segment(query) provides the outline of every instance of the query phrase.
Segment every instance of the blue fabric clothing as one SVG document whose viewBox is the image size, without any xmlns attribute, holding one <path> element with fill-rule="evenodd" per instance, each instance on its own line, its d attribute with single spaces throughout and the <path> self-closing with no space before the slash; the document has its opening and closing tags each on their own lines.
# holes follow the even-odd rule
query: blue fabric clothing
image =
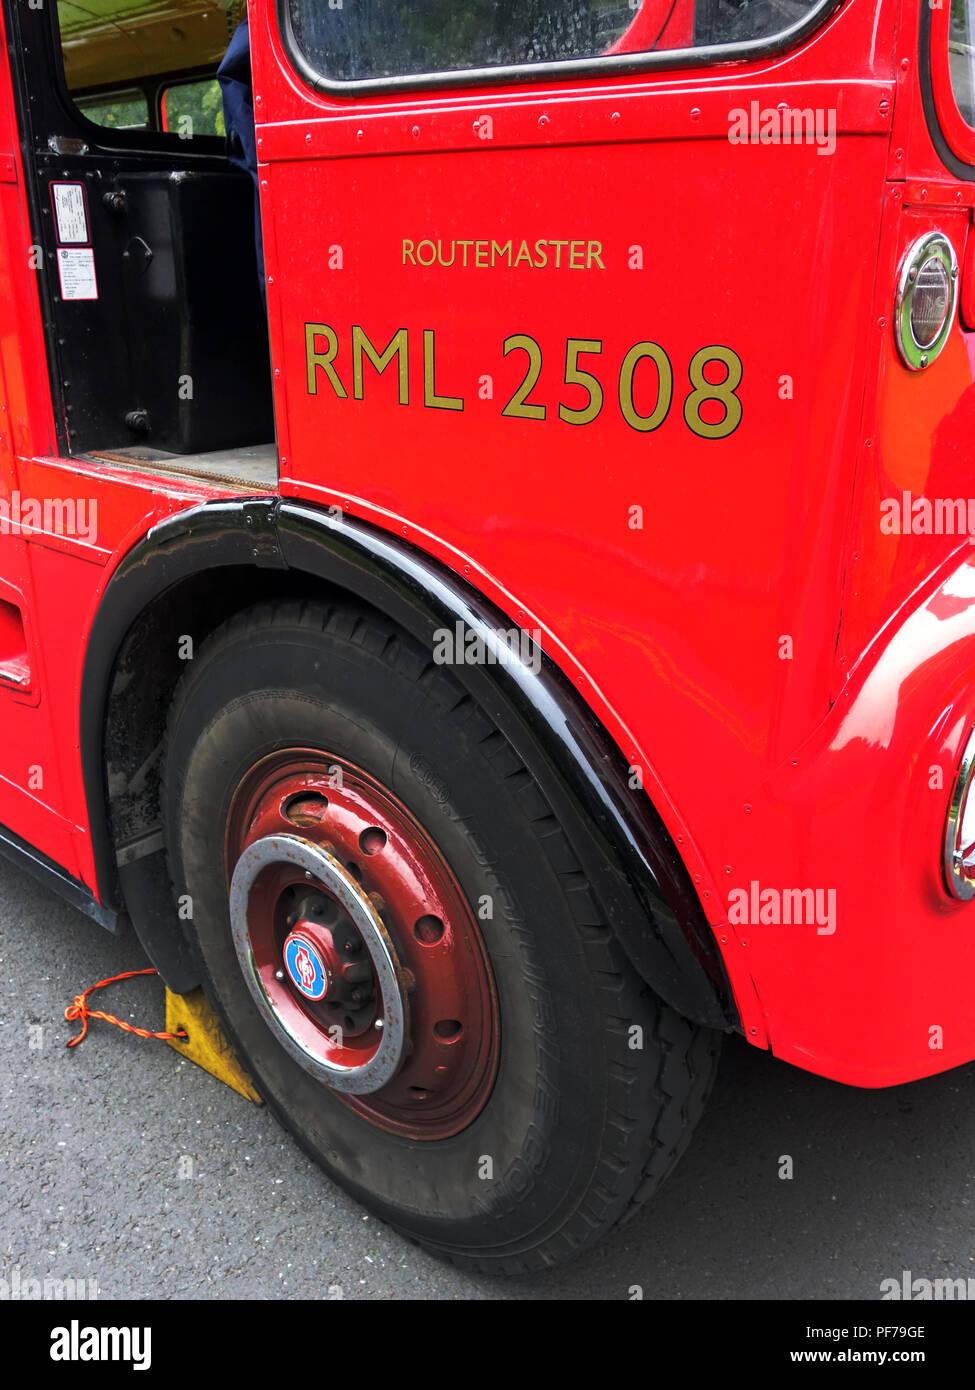
<svg viewBox="0 0 975 1390">
<path fill-rule="evenodd" d="M 262 298 L 266 298 L 262 233 L 260 217 L 256 140 L 248 23 L 245 19 L 236 29 L 217 72 L 217 78 L 221 88 L 227 140 L 227 154 L 232 163 L 249 173 L 253 181 L 255 205 L 254 233 L 259 282 Z"/>
</svg>

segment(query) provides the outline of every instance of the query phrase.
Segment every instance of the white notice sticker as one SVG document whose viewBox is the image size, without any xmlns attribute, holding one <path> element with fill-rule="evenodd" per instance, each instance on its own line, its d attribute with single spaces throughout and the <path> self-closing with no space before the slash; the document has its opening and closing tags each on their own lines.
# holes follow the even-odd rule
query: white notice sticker
<svg viewBox="0 0 975 1390">
<path fill-rule="evenodd" d="M 59 248 L 57 253 L 62 297 L 65 301 L 74 300 L 93 300 L 98 298 L 93 249 L 89 248 L 69 249 Z"/>
<path fill-rule="evenodd" d="M 57 238 L 61 244 L 83 244 L 89 242 L 84 186 L 79 183 L 51 183 L 57 227 Z"/>
</svg>

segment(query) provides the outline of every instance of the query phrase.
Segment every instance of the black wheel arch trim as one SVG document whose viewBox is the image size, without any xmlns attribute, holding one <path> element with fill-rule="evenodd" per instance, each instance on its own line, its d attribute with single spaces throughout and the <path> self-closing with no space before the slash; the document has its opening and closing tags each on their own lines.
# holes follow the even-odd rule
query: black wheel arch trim
<svg viewBox="0 0 975 1390">
<path fill-rule="evenodd" d="M 117 653 L 143 608 L 184 578 L 221 566 L 257 565 L 307 574 L 374 606 L 433 651 L 434 633 L 458 624 L 483 637 L 518 626 L 467 582 L 419 548 L 369 524 L 308 502 L 265 497 L 211 501 L 178 513 L 153 528 L 123 560 L 107 586 L 86 648 L 80 714 L 81 754 L 100 901 L 110 908 L 149 897 L 140 879 L 159 875 L 159 852 L 117 868 L 110 833 L 103 742 L 108 699 Z M 509 662 L 454 668 L 473 697 L 480 702 L 528 766 L 567 833 L 582 866 L 635 968 L 663 999 L 688 1018 L 715 1028 L 741 1027 L 719 950 L 684 864 L 648 795 L 628 787 L 629 768 L 613 741 L 559 667 L 544 653 L 540 663 Z M 173 952 L 167 952 L 159 922 L 142 924 L 132 915 L 136 931 L 169 986 L 181 992 L 197 983 L 181 932 L 172 928 Z"/>
</svg>

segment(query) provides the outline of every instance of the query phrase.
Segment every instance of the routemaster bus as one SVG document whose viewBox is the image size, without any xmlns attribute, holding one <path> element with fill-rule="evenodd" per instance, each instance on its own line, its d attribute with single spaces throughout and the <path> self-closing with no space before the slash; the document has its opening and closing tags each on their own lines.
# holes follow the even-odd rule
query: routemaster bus
<svg viewBox="0 0 975 1390">
<path fill-rule="evenodd" d="M 583 1252 L 649 1198 L 682 1153 L 709 1093 L 723 1033 L 840 1083 L 876 1088 L 920 1078 L 975 1059 L 975 549 L 975 6 L 971 0 L 426 0 L 251 0 L 246 14 L 225 0 L 2 0 L 6 58 L 0 70 L 0 831 L 4 851 L 110 930 L 126 918 L 172 993 L 203 989 L 261 1096 L 329 1175 L 402 1233 L 471 1269 L 530 1273 Z M 251 69 L 240 86 L 254 126 L 228 131 L 217 70 L 246 17 Z"/>
</svg>

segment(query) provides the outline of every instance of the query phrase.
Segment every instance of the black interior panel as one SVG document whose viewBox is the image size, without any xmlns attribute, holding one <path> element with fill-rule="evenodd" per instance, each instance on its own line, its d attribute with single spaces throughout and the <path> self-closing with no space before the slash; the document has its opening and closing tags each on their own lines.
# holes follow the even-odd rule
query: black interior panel
<svg viewBox="0 0 975 1390">
<path fill-rule="evenodd" d="M 266 321 L 258 283 L 254 242 L 253 184 L 224 158 L 222 142 L 209 136 L 188 140 L 154 131 L 103 129 L 86 120 L 70 100 L 61 77 L 55 6 L 36 10 L 6 0 L 10 54 L 19 89 L 19 113 L 35 240 L 44 253 L 38 264 L 38 287 L 47 338 L 53 400 L 61 450 L 69 455 L 141 444 L 179 454 L 230 448 L 271 440 L 274 436 Z M 57 263 L 67 248 L 58 233 L 51 189 L 55 182 L 83 184 L 98 298 L 66 298 Z"/>
</svg>

